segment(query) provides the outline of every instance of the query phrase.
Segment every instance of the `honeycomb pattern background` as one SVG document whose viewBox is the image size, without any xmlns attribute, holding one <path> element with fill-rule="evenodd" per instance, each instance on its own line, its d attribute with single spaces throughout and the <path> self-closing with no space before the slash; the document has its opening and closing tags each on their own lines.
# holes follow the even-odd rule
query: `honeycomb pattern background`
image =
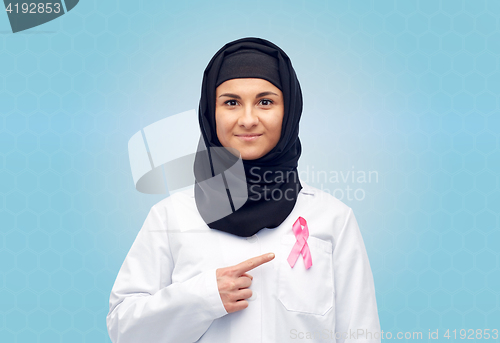
<svg viewBox="0 0 500 343">
<path fill-rule="evenodd" d="M 106 0 L 82 0 L 72 11 L 58 19 L 27 31 L 12 35 L 5 12 L 0 17 L 0 342 L 110 342 L 105 324 L 110 290 L 118 271 L 150 207 L 163 197 L 141 194 L 134 190 L 127 154 L 127 140 L 141 128 L 167 116 L 197 107 L 203 70 L 213 54 L 227 42 L 245 36 L 265 37 L 282 47 L 292 59 L 305 96 L 300 136 L 304 147 L 299 167 L 301 171 L 377 171 L 378 179 L 365 183 L 349 180 L 336 183 L 308 179 L 308 183 L 319 188 L 363 189 L 364 200 L 342 198 L 355 212 L 367 247 L 375 280 L 382 330 L 394 332 L 421 331 L 426 342 L 428 331 L 452 329 L 500 329 L 500 231 L 499 227 L 500 123 L 499 102 L 500 86 L 500 2 L 496 0 L 446 0 L 216 1 Z"/>
</svg>

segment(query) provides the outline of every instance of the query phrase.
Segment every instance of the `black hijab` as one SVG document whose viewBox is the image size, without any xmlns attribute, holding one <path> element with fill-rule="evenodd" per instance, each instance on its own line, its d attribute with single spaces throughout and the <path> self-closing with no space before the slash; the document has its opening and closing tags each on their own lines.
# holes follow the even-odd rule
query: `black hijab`
<svg viewBox="0 0 500 343">
<path fill-rule="evenodd" d="M 214 55 L 204 71 L 198 115 L 201 132 L 199 147 L 194 161 L 195 187 L 195 201 L 200 214 L 209 227 L 243 237 L 251 236 L 263 228 L 276 228 L 285 220 L 292 210 L 302 187 L 298 178 L 297 165 L 301 152 L 301 144 L 298 137 L 300 116 L 302 112 L 302 95 L 300 85 L 289 58 L 283 50 L 271 42 L 259 38 L 249 37 L 236 40 L 225 45 Z M 216 87 L 227 79 L 243 77 L 263 78 L 271 82 L 282 90 L 284 101 L 284 113 L 280 138 L 276 146 L 264 156 L 253 160 L 241 160 L 224 148 L 217 137 L 215 115 Z M 229 60 L 244 63 L 255 58 L 260 59 L 262 68 L 251 63 L 236 69 L 233 62 L 228 68 Z M 247 54 L 242 58 L 227 57 L 236 54 Z M 242 172 L 238 174 L 238 163 L 243 165 Z M 210 182 L 218 179 L 218 183 Z"/>
</svg>

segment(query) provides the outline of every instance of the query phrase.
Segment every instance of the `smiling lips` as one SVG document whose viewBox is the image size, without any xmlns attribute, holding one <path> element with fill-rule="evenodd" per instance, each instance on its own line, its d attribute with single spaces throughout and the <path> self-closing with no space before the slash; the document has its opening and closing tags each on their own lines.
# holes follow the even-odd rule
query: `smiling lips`
<svg viewBox="0 0 500 343">
<path fill-rule="evenodd" d="M 240 135 L 234 135 L 237 137 L 243 140 L 244 141 L 251 141 L 255 140 L 261 136 L 263 134 L 242 134 Z"/>
</svg>

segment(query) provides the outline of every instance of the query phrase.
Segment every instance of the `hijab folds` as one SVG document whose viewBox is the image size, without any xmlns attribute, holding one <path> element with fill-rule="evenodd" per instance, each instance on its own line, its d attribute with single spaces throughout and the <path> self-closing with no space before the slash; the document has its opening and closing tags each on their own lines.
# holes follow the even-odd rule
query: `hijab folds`
<svg viewBox="0 0 500 343">
<path fill-rule="evenodd" d="M 243 237 L 249 237 L 264 228 L 276 228 L 285 220 L 292 210 L 302 187 L 298 178 L 297 165 L 301 152 L 301 144 L 298 136 L 300 119 L 303 105 L 300 85 L 289 58 L 283 50 L 274 44 L 264 39 L 250 37 L 236 40 L 225 45 L 213 56 L 204 72 L 198 114 L 201 133 L 199 145 L 194 164 L 195 184 L 195 202 L 201 216 L 209 227 Z M 217 136 L 215 114 L 216 89 L 222 82 L 235 78 L 262 78 L 272 83 L 282 91 L 284 100 L 284 113 L 280 138 L 276 146 L 264 156 L 253 160 L 241 160 L 222 146 Z M 241 176 L 229 173 L 238 161 L 243 165 Z M 205 181 L 219 177 L 223 182 L 221 187 L 216 187 Z M 213 215 L 221 212 L 221 207 L 229 202 L 227 215 Z M 240 202 L 234 189 L 243 190 L 244 197 L 239 196 Z"/>
</svg>

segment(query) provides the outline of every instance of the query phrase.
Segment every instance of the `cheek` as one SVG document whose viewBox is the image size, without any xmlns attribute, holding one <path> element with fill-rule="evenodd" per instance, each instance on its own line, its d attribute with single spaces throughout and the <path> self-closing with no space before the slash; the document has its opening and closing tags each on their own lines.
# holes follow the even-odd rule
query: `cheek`
<svg viewBox="0 0 500 343">
<path fill-rule="evenodd" d="M 222 135 L 221 136 L 222 131 L 222 127 L 223 123 L 221 120 L 220 115 L 216 110 L 215 120 L 216 126 L 216 131 L 219 141 L 221 141 Z"/>
<path fill-rule="evenodd" d="M 270 130 L 272 133 L 273 141 L 279 141 L 280 135 L 281 135 L 282 121 L 283 117 L 282 115 L 278 115 L 273 119 L 272 123 L 269 123 Z"/>
<path fill-rule="evenodd" d="M 226 117 L 223 114 L 216 112 L 216 132 L 219 140 L 223 145 L 227 143 L 228 138 L 229 124 Z"/>
</svg>

